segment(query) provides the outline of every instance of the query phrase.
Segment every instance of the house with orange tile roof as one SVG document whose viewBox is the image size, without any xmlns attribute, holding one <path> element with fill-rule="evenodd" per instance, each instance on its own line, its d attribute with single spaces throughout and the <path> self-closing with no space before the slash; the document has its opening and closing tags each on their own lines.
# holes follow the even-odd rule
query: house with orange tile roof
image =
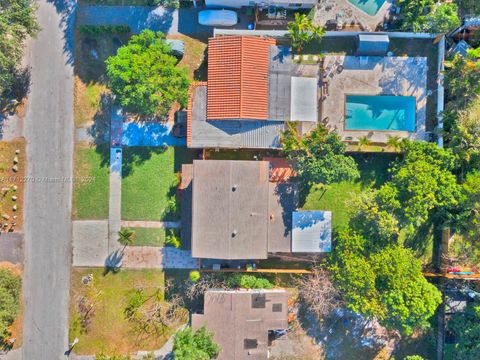
<svg viewBox="0 0 480 360">
<path fill-rule="evenodd" d="M 273 149 L 280 148 L 280 136 L 286 121 L 317 122 L 318 86 L 318 67 L 298 64 L 293 62 L 289 46 L 279 45 L 274 39 L 257 36 L 222 36 L 209 39 L 208 46 L 208 82 L 194 83 L 190 90 L 187 112 L 187 146 L 192 148 L 263 149 Z"/>
</svg>

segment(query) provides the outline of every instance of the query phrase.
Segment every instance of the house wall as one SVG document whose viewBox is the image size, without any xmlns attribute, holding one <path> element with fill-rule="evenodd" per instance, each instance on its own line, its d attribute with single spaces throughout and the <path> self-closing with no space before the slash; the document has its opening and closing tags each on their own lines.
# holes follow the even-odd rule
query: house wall
<svg viewBox="0 0 480 360">
<path fill-rule="evenodd" d="M 292 0 L 291 1 L 285 0 L 281 1 L 275 0 L 266 0 L 262 1 L 256 0 L 206 0 L 205 2 L 207 7 L 216 7 L 231 8 L 252 7 L 256 5 L 266 7 L 272 5 L 289 9 L 310 9 L 315 5 L 316 1 L 304 1 L 304 2 Z"/>
</svg>

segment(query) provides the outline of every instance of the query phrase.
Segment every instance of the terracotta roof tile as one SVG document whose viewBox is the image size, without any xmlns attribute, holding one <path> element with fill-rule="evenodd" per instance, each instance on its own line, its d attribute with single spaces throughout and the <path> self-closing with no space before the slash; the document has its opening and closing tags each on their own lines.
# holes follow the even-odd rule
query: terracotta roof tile
<svg viewBox="0 0 480 360">
<path fill-rule="evenodd" d="M 209 39 L 208 50 L 208 78 L 207 119 L 268 119 L 268 81 L 269 59 L 269 46 L 275 44 L 275 40 L 251 36 L 223 36 Z"/>
</svg>

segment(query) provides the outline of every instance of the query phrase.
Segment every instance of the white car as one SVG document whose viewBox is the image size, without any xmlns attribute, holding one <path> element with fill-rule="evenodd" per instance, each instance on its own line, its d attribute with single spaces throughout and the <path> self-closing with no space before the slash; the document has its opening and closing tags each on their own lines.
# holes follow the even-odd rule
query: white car
<svg viewBox="0 0 480 360">
<path fill-rule="evenodd" d="M 238 17 L 236 12 L 232 10 L 201 10 L 198 15 L 198 21 L 200 25 L 211 26 L 233 26 L 238 23 Z"/>
</svg>

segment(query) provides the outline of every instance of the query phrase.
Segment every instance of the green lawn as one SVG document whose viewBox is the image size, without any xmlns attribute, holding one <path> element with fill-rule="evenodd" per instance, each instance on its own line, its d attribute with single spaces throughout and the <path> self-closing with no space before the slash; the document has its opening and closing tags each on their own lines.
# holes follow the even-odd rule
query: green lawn
<svg viewBox="0 0 480 360">
<path fill-rule="evenodd" d="M 178 172 L 181 168 L 181 163 L 191 163 L 193 159 L 193 152 L 185 148 L 178 148 L 170 147 L 166 148 L 134 147 L 124 148 L 123 157 L 122 182 L 122 219 L 129 220 L 147 220 L 151 221 L 172 220 L 178 220 L 179 216 L 174 210 L 176 199 L 176 191 L 179 180 Z"/>
<path fill-rule="evenodd" d="M 105 155 L 109 151 L 108 144 L 97 148 L 82 144 L 76 144 L 74 169 L 75 181 L 73 189 L 73 219 L 108 219 L 109 191 L 109 172 L 108 163 L 104 163 Z"/>
<path fill-rule="evenodd" d="M 165 241 L 166 229 L 164 228 L 146 228 L 137 227 L 131 228 L 135 233 L 135 237 L 134 242 L 131 246 L 163 246 Z"/>
<path fill-rule="evenodd" d="M 164 285 L 164 273 L 160 270 L 122 270 L 117 273 L 109 273 L 104 276 L 104 268 L 77 269 L 72 270 L 71 282 L 70 313 L 70 341 L 77 337 L 79 341 L 75 348 L 75 354 L 93 354 L 101 352 L 123 354 L 141 350 L 153 350 L 162 347 L 177 326 L 170 328 L 163 334 L 158 336 L 138 336 L 132 324 L 125 319 L 124 311 L 129 295 L 133 290 L 141 288 L 147 291 L 152 291 Z M 84 296 L 94 300 L 93 316 L 85 333 L 78 324 L 78 301 Z M 93 281 L 89 286 L 82 285 L 81 278 L 89 274 L 93 274 Z M 182 322 L 187 320 L 186 314 Z"/>
<path fill-rule="evenodd" d="M 378 188 L 388 180 L 388 170 L 393 160 L 399 155 L 386 153 L 366 154 L 357 153 L 352 155 L 358 164 L 361 177 L 357 181 L 336 183 L 324 187 L 320 185 L 313 186 L 307 196 L 302 208 L 306 210 L 325 210 L 332 211 L 332 216 L 333 228 L 338 229 L 344 227 L 348 224 L 350 218 L 348 204 L 349 200 L 355 195 L 361 193 L 363 189 L 370 187 Z"/>
</svg>

